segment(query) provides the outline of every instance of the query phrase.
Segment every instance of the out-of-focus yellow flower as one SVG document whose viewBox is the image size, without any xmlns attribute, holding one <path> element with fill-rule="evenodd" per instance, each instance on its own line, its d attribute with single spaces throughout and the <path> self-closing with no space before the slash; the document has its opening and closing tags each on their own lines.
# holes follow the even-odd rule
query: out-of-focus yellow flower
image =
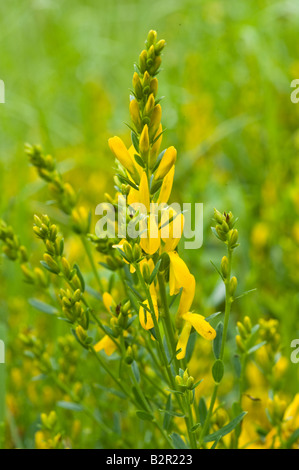
<svg viewBox="0 0 299 470">
<path fill-rule="evenodd" d="M 105 335 L 94 347 L 95 351 L 98 352 L 102 350 L 104 350 L 107 355 L 109 356 L 113 354 L 117 349 L 117 346 L 113 340 L 107 335 Z"/>
<path fill-rule="evenodd" d="M 254 227 L 252 231 L 251 238 L 253 245 L 257 248 L 263 248 L 267 244 L 269 237 L 269 229 L 267 224 L 263 222 L 258 222 Z"/>
</svg>

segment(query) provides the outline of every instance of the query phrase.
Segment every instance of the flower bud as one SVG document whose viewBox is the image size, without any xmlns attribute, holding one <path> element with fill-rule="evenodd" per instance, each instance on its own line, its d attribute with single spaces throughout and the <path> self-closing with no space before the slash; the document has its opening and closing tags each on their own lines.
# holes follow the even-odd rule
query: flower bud
<svg viewBox="0 0 299 470">
<path fill-rule="evenodd" d="M 143 128 L 140 138 L 139 145 L 139 149 L 142 157 L 144 158 L 147 156 L 149 149 L 149 138 L 148 127 L 146 124 Z"/>
<path fill-rule="evenodd" d="M 229 288 L 229 292 L 230 296 L 233 296 L 237 287 L 237 278 L 234 276 L 233 276 L 230 281 Z"/>
<path fill-rule="evenodd" d="M 224 255 L 221 261 L 221 272 L 223 276 L 224 279 L 226 279 L 228 275 L 228 264 L 229 266 L 228 258 L 225 256 Z"/>
</svg>

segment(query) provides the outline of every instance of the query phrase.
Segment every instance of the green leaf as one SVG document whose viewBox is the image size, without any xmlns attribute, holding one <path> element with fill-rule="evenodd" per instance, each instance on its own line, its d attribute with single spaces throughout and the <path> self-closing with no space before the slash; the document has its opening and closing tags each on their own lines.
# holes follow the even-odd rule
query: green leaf
<svg viewBox="0 0 299 470">
<path fill-rule="evenodd" d="M 145 168 L 145 164 L 144 162 L 140 156 L 136 154 L 134 154 L 135 161 L 143 168 Z"/>
<path fill-rule="evenodd" d="M 214 379 L 216 383 L 220 383 L 223 377 L 224 371 L 224 365 L 222 360 L 218 359 L 217 359 L 213 365 L 212 370 L 212 374 Z"/>
<path fill-rule="evenodd" d="M 82 405 L 76 403 L 64 401 L 58 401 L 57 404 L 60 408 L 63 408 L 68 410 L 77 411 L 82 411 L 83 409 Z"/>
<path fill-rule="evenodd" d="M 149 286 L 153 282 L 159 270 L 160 266 L 162 260 L 160 259 L 155 266 L 155 267 L 152 273 L 148 282 Z"/>
<path fill-rule="evenodd" d="M 200 398 L 198 406 L 199 412 L 200 422 L 203 427 L 207 414 L 207 409 L 206 404 L 204 398 Z"/>
<path fill-rule="evenodd" d="M 216 312 L 212 314 L 207 317 L 205 317 L 205 320 L 209 322 L 221 314 L 223 313 L 220 311 L 218 312 Z"/>
<path fill-rule="evenodd" d="M 138 137 L 137 137 L 135 132 L 132 131 L 131 133 L 131 137 L 133 145 L 136 151 L 139 152 L 139 144 Z"/>
<path fill-rule="evenodd" d="M 170 436 L 171 439 L 176 450 L 177 449 L 188 449 L 187 445 L 186 444 L 180 436 L 176 433 L 172 433 Z"/>
<path fill-rule="evenodd" d="M 234 430 L 238 424 L 242 421 L 247 412 L 243 412 L 235 418 L 229 423 L 225 426 L 217 431 L 204 437 L 204 442 L 212 442 L 220 439 Z"/>
<path fill-rule="evenodd" d="M 140 375 L 138 366 L 135 360 L 134 360 L 131 365 L 133 373 L 135 378 L 138 383 L 140 382 Z"/>
<path fill-rule="evenodd" d="M 141 420 L 148 421 L 152 421 L 154 419 L 153 415 L 152 415 L 149 413 L 145 411 L 141 410 L 138 410 L 137 409 L 136 414 Z"/>
<path fill-rule="evenodd" d="M 159 409 L 160 412 L 168 414 L 171 416 L 176 417 L 181 417 L 181 418 L 185 417 L 185 415 L 181 413 L 175 412 L 171 410 L 169 410 Z"/>
<path fill-rule="evenodd" d="M 239 378 L 240 377 L 242 368 L 240 359 L 238 355 L 234 355 L 233 360 L 233 362 L 237 377 Z"/>
<path fill-rule="evenodd" d="M 82 288 L 83 293 L 85 290 L 85 282 L 82 274 L 78 265 L 75 262 L 74 267 L 74 268 L 77 272 L 78 277 L 80 281 Z"/>
<path fill-rule="evenodd" d="M 134 385 L 132 388 L 132 391 L 134 395 L 136 401 L 140 407 L 142 409 L 147 412 L 147 409 L 146 409 L 142 399 L 141 398 L 137 389 Z"/>
<path fill-rule="evenodd" d="M 299 428 L 297 428 L 292 434 L 287 441 L 286 446 L 288 448 L 290 448 L 299 438 Z"/>
<path fill-rule="evenodd" d="M 219 359 L 220 355 L 221 347 L 222 343 L 223 329 L 223 321 L 219 322 L 216 328 L 216 336 L 214 340 L 213 341 L 213 349 L 214 355 L 216 359 Z"/>
<path fill-rule="evenodd" d="M 266 341 L 264 341 L 254 346 L 247 351 L 248 356 L 250 354 L 251 354 L 259 349 L 266 344 Z"/>
<path fill-rule="evenodd" d="M 210 261 L 211 263 L 215 269 L 217 273 L 218 273 L 222 280 L 224 280 L 223 276 L 219 269 L 217 267 L 211 259 Z M 215 227 L 211 227 L 212 231 L 214 228 Z M 219 235 L 216 235 L 218 239 L 219 238 L 220 239 L 218 236 Z M 215 233 L 217 234 L 217 232 Z"/>
<path fill-rule="evenodd" d="M 59 313 L 57 309 L 50 305 L 39 300 L 35 298 L 30 298 L 28 301 L 31 306 L 40 311 L 44 313 L 52 315 L 56 315 Z"/>
<path fill-rule="evenodd" d="M 196 341 L 197 335 L 196 331 L 195 333 L 194 331 L 189 337 L 186 350 L 186 354 L 185 358 L 187 365 L 190 360 L 192 356 Z"/>
<path fill-rule="evenodd" d="M 165 413 L 164 419 L 163 422 L 163 429 L 167 431 L 169 430 L 172 418 L 172 417 L 169 413 Z M 171 411 L 172 409 L 172 399 L 171 394 L 169 394 L 167 400 L 166 405 L 166 409 L 167 411 Z"/>
<path fill-rule="evenodd" d="M 196 432 L 199 427 L 201 427 L 201 423 L 197 423 L 193 425 L 190 430 L 192 433 Z"/>
</svg>

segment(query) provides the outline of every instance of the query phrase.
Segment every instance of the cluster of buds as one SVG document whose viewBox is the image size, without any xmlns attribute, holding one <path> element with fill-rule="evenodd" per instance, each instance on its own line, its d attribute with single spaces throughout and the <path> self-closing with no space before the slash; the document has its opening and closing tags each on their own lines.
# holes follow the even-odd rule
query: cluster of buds
<svg viewBox="0 0 299 470">
<path fill-rule="evenodd" d="M 234 227 L 236 220 L 231 212 L 227 213 L 225 211 L 222 215 L 218 210 L 214 209 L 214 218 L 217 224 L 215 228 L 216 236 L 221 240 L 228 244 L 229 249 L 233 249 L 238 246 L 237 242 L 238 238 L 238 231 Z"/>
<path fill-rule="evenodd" d="M 19 238 L 15 234 L 12 227 L 6 225 L 4 221 L 0 220 L 0 238 L 3 242 L 3 251 L 7 257 L 11 260 L 18 260 L 22 264 L 28 262 L 28 257 L 26 248 L 20 244 Z"/>
<path fill-rule="evenodd" d="M 259 332 L 259 336 L 260 340 L 267 342 L 264 347 L 257 351 L 256 357 L 257 361 L 266 373 L 272 373 L 274 364 L 276 363 L 276 359 L 279 352 L 280 344 L 280 335 L 278 331 L 279 326 L 279 322 L 275 319 L 262 319 L 259 321 L 260 327 Z"/>
<path fill-rule="evenodd" d="M 84 285 L 78 274 L 78 270 L 74 267 L 72 269 L 67 259 L 63 256 L 64 248 L 64 243 L 62 238 L 58 237 L 58 233 L 57 226 L 51 222 L 47 215 L 43 215 L 39 218 L 36 214 L 34 217 L 34 223 L 33 232 L 45 243 L 46 251 L 43 256 L 43 261 L 41 261 L 42 266 L 48 271 L 54 274 L 63 276 L 67 280 L 74 290 L 84 290 Z"/>
<path fill-rule="evenodd" d="M 126 352 L 125 360 L 127 364 L 133 364 L 131 363 L 135 360 L 137 360 L 138 350 L 138 348 L 136 344 L 134 344 L 128 346 Z"/>
<path fill-rule="evenodd" d="M 243 322 L 239 321 L 237 322 L 237 326 L 239 334 L 237 335 L 236 336 L 236 342 L 238 349 L 241 354 L 246 352 L 248 348 L 249 342 L 251 338 L 252 334 L 252 324 L 250 318 L 247 316 L 245 316 Z"/>
<path fill-rule="evenodd" d="M 88 308 L 82 305 L 82 293 L 80 289 L 76 289 L 74 292 L 69 289 L 60 289 L 59 296 L 61 300 L 62 308 L 64 314 L 68 320 L 72 323 L 77 323 L 83 327 L 84 329 L 88 329 L 89 321 L 89 315 Z"/>
<path fill-rule="evenodd" d="M 34 359 L 37 366 L 42 373 L 48 373 L 52 371 L 52 366 L 50 357 L 42 340 L 36 337 L 31 333 L 20 333 L 19 338 L 25 348 L 25 354 L 29 356 Z"/>
<path fill-rule="evenodd" d="M 138 243 L 134 243 L 131 245 L 127 240 L 123 243 L 122 247 L 123 255 L 126 261 L 131 264 L 137 263 L 141 260 L 142 254 L 140 246 Z"/>
<path fill-rule="evenodd" d="M 114 337 L 118 337 L 122 332 L 122 330 L 126 330 L 131 324 L 131 318 L 128 316 L 131 312 L 131 304 L 129 300 L 122 304 L 120 303 L 116 305 L 114 304 L 111 306 L 110 311 L 112 316 L 110 320 L 110 326 L 112 333 Z"/>
<path fill-rule="evenodd" d="M 139 64 L 133 76 L 133 95 L 130 104 L 130 114 L 136 131 L 133 138 L 133 144 L 136 150 L 141 155 L 137 162 L 143 167 L 153 167 L 157 157 L 159 149 L 159 137 L 162 131 L 161 124 L 162 109 L 157 99 L 158 85 L 158 81 L 156 77 L 161 63 L 161 53 L 166 44 L 164 40 L 157 41 L 157 35 L 156 31 L 150 30 L 146 43 L 146 47 L 141 53 L 139 59 Z"/>
<path fill-rule="evenodd" d="M 273 398 L 268 400 L 268 404 L 267 408 L 268 412 L 268 416 L 269 416 L 273 425 L 278 425 L 282 422 L 287 406 L 287 404 L 285 400 L 280 398 L 276 393 Z"/>
<path fill-rule="evenodd" d="M 189 375 L 188 369 L 187 368 L 184 372 L 182 369 L 179 369 L 179 373 L 180 374 L 175 377 L 175 381 L 177 389 L 179 392 L 186 393 L 188 398 L 191 404 L 193 402 L 194 394 L 193 395 L 194 386 L 194 382 L 195 382 L 193 377 Z"/>
<path fill-rule="evenodd" d="M 77 368 L 79 357 L 79 353 L 76 341 L 73 335 L 66 335 L 58 338 L 58 345 L 61 352 L 58 359 L 59 371 L 58 378 L 63 382 L 72 382 L 75 376 Z"/>
<path fill-rule="evenodd" d="M 234 276 L 229 279 L 229 261 L 227 257 L 228 256 L 223 256 L 222 260 L 221 261 L 221 272 L 224 282 L 228 282 L 228 288 L 230 296 L 233 297 L 237 287 L 237 278 Z"/>
<path fill-rule="evenodd" d="M 37 145 L 32 146 L 26 143 L 25 148 L 25 152 L 29 158 L 31 164 L 37 169 L 39 176 L 47 182 L 52 193 L 56 199 L 59 206 L 66 214 L 71 214 L 71 213 L 77 202 L 77 196 L 75 191 L 71 185 L 63 181 L 61 174 L 57 170 L 55 161 L 51 155 L 44 155 L 41 147 Z"/>
<path fill-rule="evenodd" d="M 55 411 L 51 411 L 49 414 L 43 413 L 41 415 L 41 429 L 35 433 L 35 440 L 36 448 L 41 449 L 59 449 L 63 448 L 62 435 L 59 424 L 57 415 Z"/>
</svg>

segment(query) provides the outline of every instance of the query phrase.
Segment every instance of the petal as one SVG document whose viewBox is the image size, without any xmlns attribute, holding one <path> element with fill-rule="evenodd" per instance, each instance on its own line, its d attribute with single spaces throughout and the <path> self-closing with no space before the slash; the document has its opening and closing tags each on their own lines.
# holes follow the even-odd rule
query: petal
<svg viewBox="0 0 299 470">
<path fill-rule="evenodd" d="M 182 318 L 191 324 L 200 335 L 206 339 L 211 340 L 213 340 L 216 336 L 216 332 L 211 326 L 204 318 L 202 315 L 190 313 L 182 314 Z"/>
<path fill-rule="evenodd" d="M 172 146 L 171 145 L 165 152 L 155 174 L 155 180 L 161 179 L 165 177 L 170 170 L 174 165 L 176 161 L 177 153 L 176 149 Z"/>
<path fill-rule="evenodd" d="M 140 305 L 139 314 L 139 320 L 141 325 L 145 330 L 149 330 L 153 328 L 154 328 L 154 323 L 152 317 L 152 315 L 145 309 L 141 306 Z M 157 302 L 157 298 L 154 289 L 152 289 L 153 283 L 151 286 L 151 294 L 153 302 L 155 313 L 156 318 L 158 321 L 159 315 L 158 307 Z M 149 305 L 148 300 L 145 300 L 144 303 L 149 310 Z"/>
<path fill-rule="evenodd" d="M 117 348 L 117 346 L 111 338 L 107 335 L 105 335 L 94 347 L 95 351 L 98 352 L 102 350 L 104 350 L 107 355 L 110 356 Z"/>
<path fill-rule="evenodd" d="M 176 356 L 179 360 L 184 358 L 186 354 L 186 350 L 192 326 L 189 322 L 186 322 L 183 327 L 182 331 L 177 344 L 176 351 L 181 350 Z"/>
<path fill-rule="evenodd" d="M 175 166 L 174 165 L 165 177 L 162 184 L 159 196 L 157 202 L 158 204 L 163 203 L 167 203 L 171 193 L 173 182 L 175 170 Z"/>
<path fill-rule="evenodd" d="M 106 292 L 104 292 L 103 295 L 103 302 L 106 309 L 110 314 L 111 312 L 111 308 L 113 304 L 113 299 L 110 293 Z"/>
<path fill-rule="evenodd" d="M 170 258 L 170 295 L 173 295 L 174 293 L 178 293 L 181 288 L 188 287 L 190 280 L 191 276 L 192 276 L 185 262 L 181 259 L 177 253 L 173 251 L 168 253 Z"/>
<path fill-rule="evenodd" d="M 139 187 L 139 202 L 141 203 L 146 207 L 147 213 L 150 211 L 150 196 L 149 192 L 148 179 L 145 171 L 143 171 Z"/>
<path fill-rule="evenodd" d="M 147 230 L 142 235 L 140 239 L 140 245 L 145 252 L 150 255 L 153 255 L 160 247 L 161 242 L 160 238 L 159 233 L 156 217 L 153 213 L 148 217 L 147 222 Z"/>
<path fill-rule="evenodd" d="M 190 274 L 188 278 L 188 282 L 184 288 L 183 288 L 180 300 L 178 311 L 178 315 L 182 315 L 189 311 L 192 305 L 195 293 L 196 283 L 194 276 Z"/>
<path fill-rule="evenodd" d="M 134 161 L 127 149 L 124 143 L 119 137 L 115 136 L 114 137 L 109 139 L 108 142 L 109 146 L 111 150 L 114 155 L 120 162 L 132 175 L 136 174 L 136 169 Z"/>
</svg>

